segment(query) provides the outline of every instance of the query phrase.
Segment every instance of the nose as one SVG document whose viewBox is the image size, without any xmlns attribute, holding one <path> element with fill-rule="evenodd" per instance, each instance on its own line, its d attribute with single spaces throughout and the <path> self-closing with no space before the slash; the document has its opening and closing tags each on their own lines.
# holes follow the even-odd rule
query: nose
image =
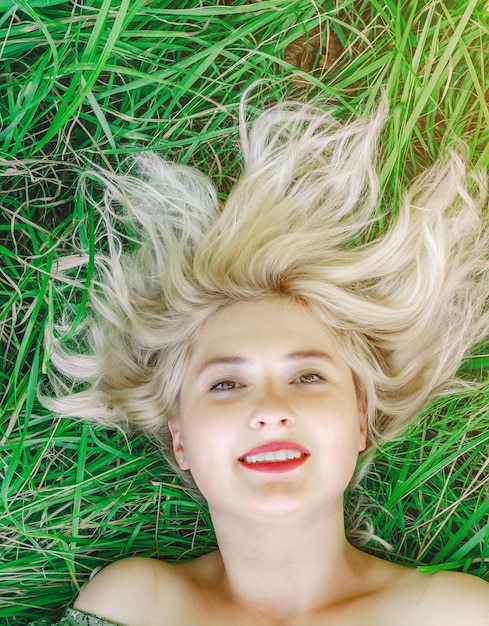
<svg viewBox="0 0 489 626">
<path fill-rule="evenodd" d="M 268 390 L 257 402 L 250 417 L 250 426 L 254 429 L 260 429 L 266 427 L 274 427 L 289 428 L 297 422 L 293 411 L 286 401 L 276 393 Z"/>
</svg>

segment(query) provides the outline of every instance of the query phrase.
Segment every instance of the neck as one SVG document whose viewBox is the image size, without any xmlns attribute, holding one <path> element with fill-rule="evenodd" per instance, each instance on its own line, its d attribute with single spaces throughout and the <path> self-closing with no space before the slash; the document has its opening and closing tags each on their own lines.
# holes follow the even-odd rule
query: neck
<svg viewBox="0 0 489 626">
<path fill-rule="evenodd" d="M 317 610 L 322 606 L 342 601 L 338 589 L 342 597 L 355 587 L 358 574 L 362 567 L 364 555 L 350 545 L 345 536 L 342 507 L 333 514 L 312 516 L 289 515 L 276 519 L 239 519 L 227 520 L 218 516 L 213 516 L 222 562 L 223 582 L 234 602 L 256 609 L 276 618 L 296 616 Z"/>
</svg>

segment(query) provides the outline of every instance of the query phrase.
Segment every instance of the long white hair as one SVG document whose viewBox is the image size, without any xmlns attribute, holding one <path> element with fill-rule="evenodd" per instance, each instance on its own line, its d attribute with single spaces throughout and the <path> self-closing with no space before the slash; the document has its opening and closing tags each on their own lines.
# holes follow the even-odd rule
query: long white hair
<svg viewBox="0 0 489 626">
<path fill-rule="evenodd" d="M 359 394 L 364 397 L 368 415 L 369 447 L 400 432 L 429 400 L 465 385 L 455 375 L 466 354 L 489 335 L 487 180 L 469 171 L 461 153 L 449 152 L 405 190 L 395 207 L 379 187 L 379 136 L 386 118 L 383 106 L 369 118 L 340 123 L 332 111 L 294 103 L 282 103 L 260 114 L 249 131 L 242 121 L 241 141 L 244 169 L 221 209 L 213 183 L 196 170 L 165 161 L 155 154 L 135 155 L 132 170 L 119 174 L 93 169 L 84 179 L 98 179 L 106 189 L 100 207 L 100 249 L 95 256 L 96 278 L 90 288 L 91 313 L 80 326 L 78 346 L 62 341 L 64 319 L 50 336 L 53 367 L 49 373 L 54 394 L 41 396 L 44 404 L 61 414 L 136 426 L 161 438 L 170 450 L 166 421 L 175 415 L 183 373 L 202 324 L 217 311 L 236 302 L 276 295 L 302 302 L 332 331 L 352 370 Z M 96 202 L 87 192 L 87 202 Z"/>
</svg>

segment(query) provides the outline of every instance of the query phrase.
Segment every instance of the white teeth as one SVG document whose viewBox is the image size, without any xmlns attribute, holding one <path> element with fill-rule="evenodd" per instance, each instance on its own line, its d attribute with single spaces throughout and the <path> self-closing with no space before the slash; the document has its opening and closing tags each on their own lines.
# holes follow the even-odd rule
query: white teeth
<svg viewBox="0 0 489 626">
<path fill-rule="evenodd" d="M 270 462 L 276 462 L 295 459 L 299 458 L 304 455 L 300 452 L 295 450 L 282 449 L 273 452 L 259 453 L 261 454 L 246 456 L 243 460 L 247 463 Z"/>
</svg>

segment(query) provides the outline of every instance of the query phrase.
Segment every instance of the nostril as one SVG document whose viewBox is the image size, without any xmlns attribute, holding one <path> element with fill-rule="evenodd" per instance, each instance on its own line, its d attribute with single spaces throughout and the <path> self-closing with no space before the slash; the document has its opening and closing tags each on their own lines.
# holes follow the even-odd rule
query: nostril
<svg viewBox="0 0 489 626">
<path fill-rule="evenodd" d="M 269 399 L 267 400 L 269 401 L 258 404 L 249 416 L 250 423 L 255 428 L 261 428 L 270 426 L 281 427 L 287 427 L 295 423 L 295 416 L 289 407 L 283 406 L 283 403 L 273 402 Z"/>
</svg>

